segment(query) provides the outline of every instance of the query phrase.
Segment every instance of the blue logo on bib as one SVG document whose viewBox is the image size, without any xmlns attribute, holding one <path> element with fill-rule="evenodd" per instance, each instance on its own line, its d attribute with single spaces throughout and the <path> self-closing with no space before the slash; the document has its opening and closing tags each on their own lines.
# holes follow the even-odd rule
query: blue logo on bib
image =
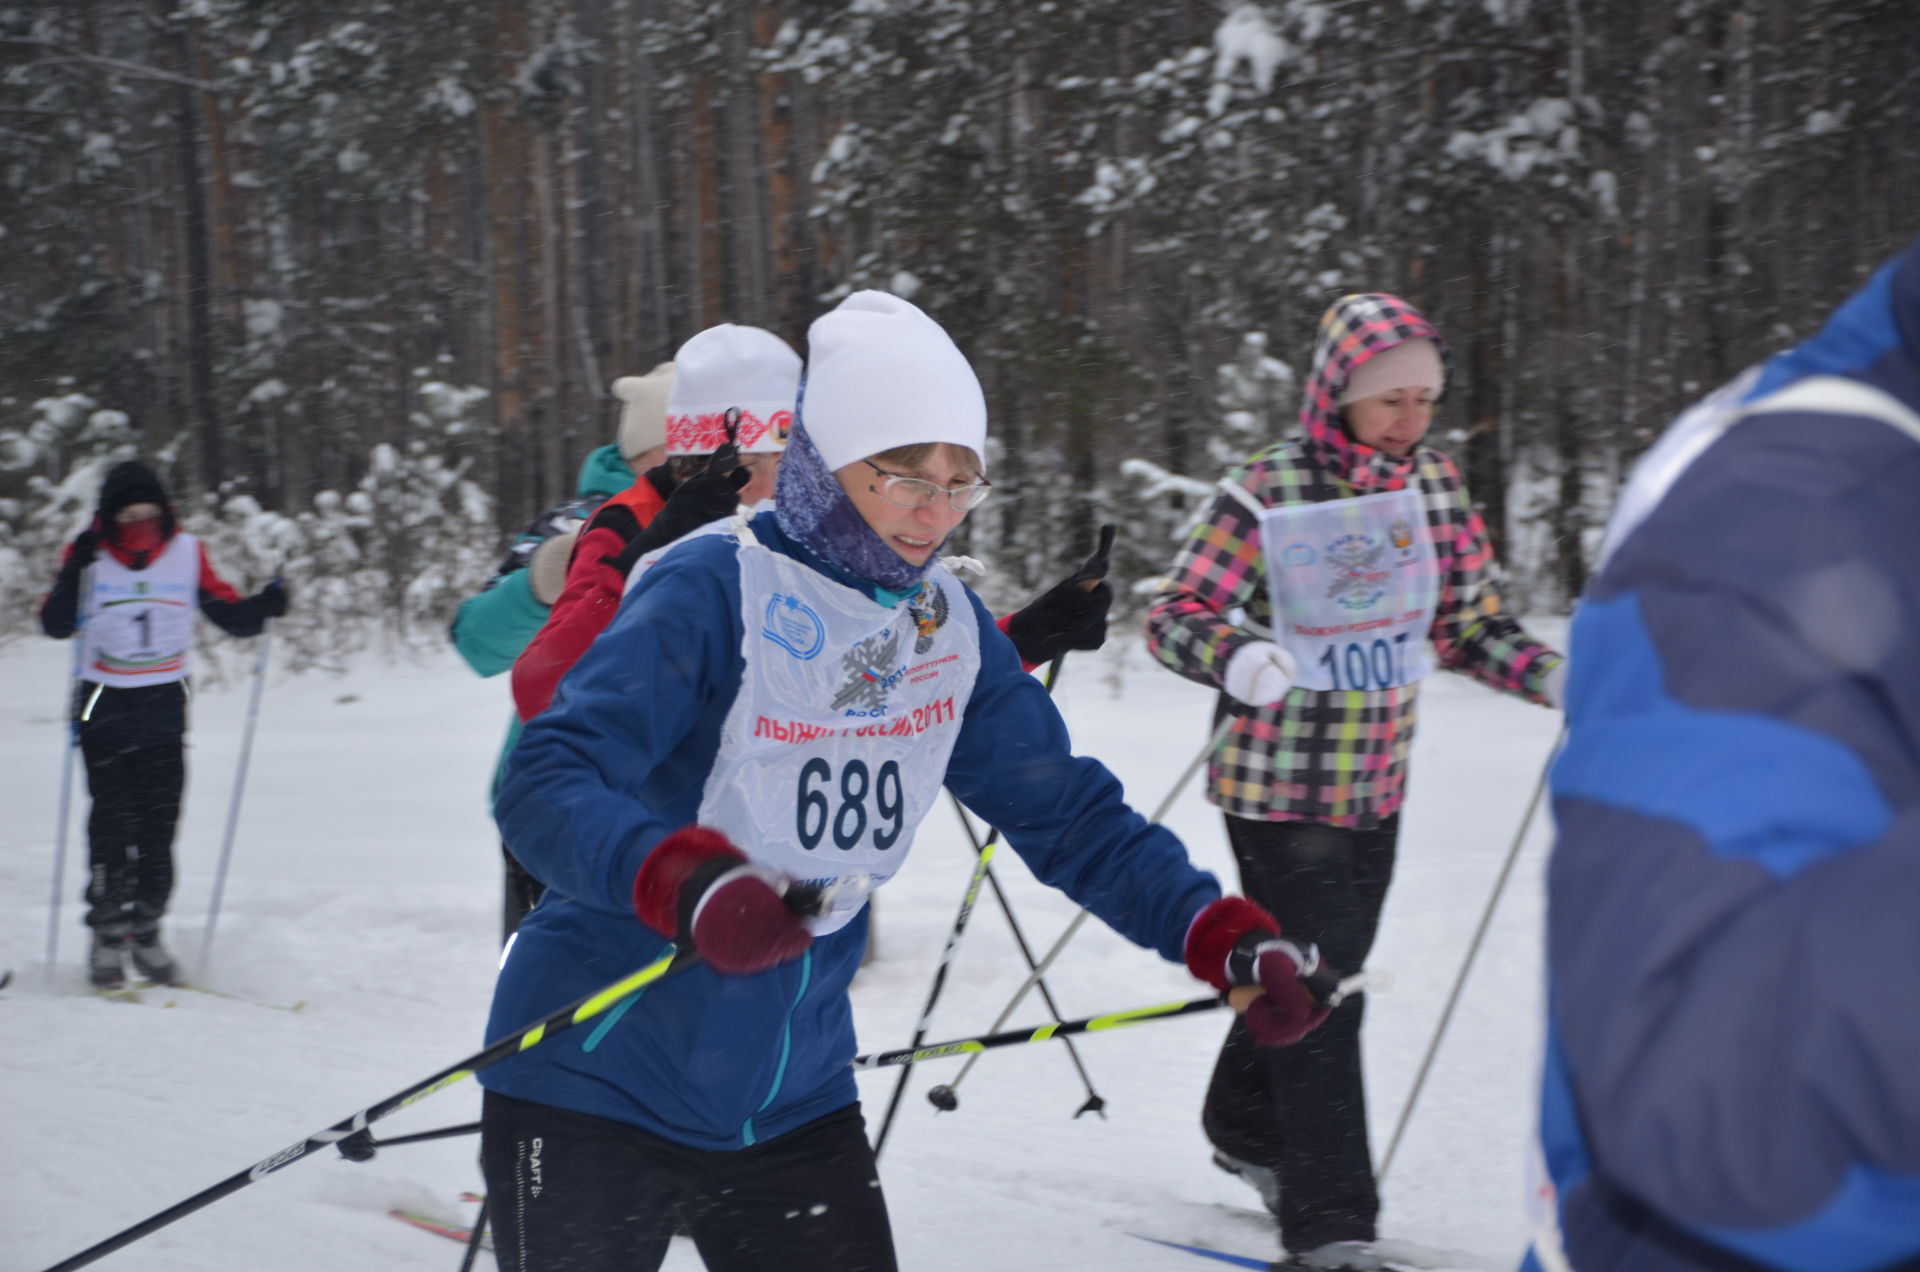
<svg viewBox="0 0 1920 1272">
<path fill-rule="evenodd" d="M 796 596 L 775 592 L 768 602 L 763 619 L 763 635 L 799 659 L 811 660 L 824 649 L 826 635 L 823 622 L 815 611 Z"/>
</svg>

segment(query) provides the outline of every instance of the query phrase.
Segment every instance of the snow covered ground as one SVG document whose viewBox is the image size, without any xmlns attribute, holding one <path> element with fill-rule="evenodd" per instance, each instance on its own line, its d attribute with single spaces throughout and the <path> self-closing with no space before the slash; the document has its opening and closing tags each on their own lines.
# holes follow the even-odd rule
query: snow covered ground
<svg viewBox="0 0 1920 1272">
<path fill-rule="evenodd" d="M 246 708 L 245 682 L 203 689 L 195 701 L 171 943 L 197 982 L 229 996 L 149 989 L 137 1005 L 90 996 L 81 969 L 82 796 L 77 792 L 62 901 L 59 963 L 49 981 L 43 962 L 61 759 L 67 647 L 39 640 L 0 648 L 0 963 L 15 979 L 0 995 L 0 1141 L 0 1269 L 35 1272 L 478 1050 L 496 955 L 500 864 L 484 794 L 509 707 L 504 680 L 478 681 L 453 655 L 269 682 L 211 969 L 195 973 Z M 1211 1167 L 1196 1113 L 1226 1019 L 1210 1013 L 1077 1039 L 1109 1117 L 1071 1117 L 1086 1095 L 1058 1042 L 988 1053 L 963 1085 L 959 1111 L 936 1114 L 922 1092 L 957 1072 L 956 1060 L 918 1067 L 882 1161 L 902 1263 L 908 1270 L 1220 1267 L 1130 1237 L 1137 1232 L 1273 1257 L 1272 1229 L 1234 1209 L 1256 1203 L 1252 1191 Z M 1464 950 L 1559 725 L 1556 715 L 1445 674 L 1428 681 L 1398 871 L 1374 961 L 1397 980 L 1369 1006 L 1367 1061 L 1376 1154 L 1383 1151 Z M 1539 817 L 1384 1190 L 1383 1235 L 1441 1252 L 1449 1269 L 1511 1269 L 1524 1246 L 1522 1165 L 1533 1111 L 1545 816 Z M 385 1216 L 396 1205 L 455 1220 L 471 1215 L 459 1192 L 479 1186 L 475 1138 L 390 1148 L 365 1165 L 318 1153 L 100 1262 L 99 1267 L 154 1270 L 456 1268 L 460 1249 Z M 1080 748 L 1113 766 L 1142 810 L 1155 807 L 1206 736 L 1210 694 L 1150 664 L 1134 638 L 1067 664 L 1058 693 Z M 909 869 L 878 900 L 879 955 L 854 986 L 863 1050 L 906 1045 L 973 859 L 949 808 L 926 823 Z M 1198 996 L 1189 977 L 1090 923 L 1048 978 L 1069 1017 Z M 935 1020 L 936 1041 L 984 1030 L 1025 973 L 991 896 L 983 893 Z M 996 867 L 1032 944 L 1048 946 L 1074 912 L 1006 853 Z M 1203 865 L 1233 879 L 1223 832 L 1195 782 L 1167 818 Z M 392 1136 L 475 1119 L 479 1089 L 468 1081 L 376 1126 Z M 877 1124 L 896 1071 L 861 1078 L 869 1120 Z M 676 1248 L 668 1268 L 698 1268 L 691 1247 Z M 1036 1000 L 1013 1023 L 1043 1023 Z"/>
</svg>

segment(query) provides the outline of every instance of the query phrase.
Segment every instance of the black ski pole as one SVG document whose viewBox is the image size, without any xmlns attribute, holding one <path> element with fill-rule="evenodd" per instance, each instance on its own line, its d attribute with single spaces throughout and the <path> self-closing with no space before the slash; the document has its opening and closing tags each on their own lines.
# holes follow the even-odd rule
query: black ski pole
<svg viewBox="0 0 1920 1272">
<path fill-rule="evenodd" d="M 986 881 L 1008 923 L 1012 936 L 1029 972 L 1037 977 L 1035 986 L 1049 1014 L 1057 1022 L 1065 1019 L 1038 967 L 1037 961 L 996 875 L 989 868 L 986 872 Z M 1105 1099 L 1097 1093 L 1082 1059 L 1070 1039 L 1063 1039 L 1068 1055 L 1087 1091 L 1087 1100 L 1075 1111 L 1074 1118 L 1091 1111 L 1104 1117 Z M 949 1086 L 942 1085 L 929 1090 L 928 1098 L 940 1111 L 954 1111 L 957 1107 L 957 1093 Z M 963 826 L 977 853 L 986 854 L 963 810 L 960 815 Z"/>
<path fill-rule="evenodd" d="M 1000 834 L 997 828 L 991 829 L 983 846 L 956 795 L 953 804 L 976 855 L 976 863 L 917 1022 L 912 1045 L 916 1047 L 923 1042 L 952 961 L 976 901 L 983 878 L 990 883 L 1031 971 L 1035 963 L 989 864 Z M 1102 524 L 1095 551 L 1070 580 L 1090 593 L 1108 573 L 1111 548 L 1117 530 L 1114 524 Z M 884 1146 L 906 1088 L 911 1066 L 905 1065 L 893 1090 L 873 1147 L 877 1158 Z M 1096 1093 L 1076 1052 L 1073 1061 L 1088 1089 L 1088 1100 L 1074 1116 L 1090 1111 L 1100 1112 L 1105 1102 Z M 1053 659 L 1044 682 L 1047 695 L 1052 696 L 1066 655 L 1062 652 Z M 1057 1020 L 1061 1018 L 1048 995 L 1048 1005 Z M 935 1099 L 936 1108 L 948 1109 L 955 1107 Z"/>
<path fill-rule="evenodd" d="M 484 1237 L 489 1209 L 489 1200 L 483 1196 L 479 1204 L 479 1209 L 473 1223 L 460 1267 L 458 1272 L 471 1272 Z"/>
<path fill-rule="evenodd" d="M 561 1031 L 599 1015 L 643 987 L 686 970 L 699 960 L 694 951 L 673 952 L 617 981 L 401 1091 L 291 1145 L 216 1184 L 52 1266 L 45 1272 L 67 1272 L 87 1265 L 225 1197 L 327 1145 L 340 1143 L 378 1121 L 521 1051 L 528 1050 Z"/>
<path fill-rule="evenodd" d="M 930 1025 L 931 1015 L 941 993 L 950 966 L 966 927 L 994 852 L 995 838 L 991 836 L 979 853 L 931 983 L 927 998 L 916 1024 L 911 1048 L 918 1048 L 924 1040 Z M 874 1145 L 876 1160 L 882 1151 L 903 1096 L 912 1064 L 910 1060 L 904 1063 L 882 1119 Z"/>
<path fill-rule="evenodd" d="M 1069 924 L 993 1022 L 990 1031 L 999 1030 L 1072 940 L 1091 913 L 1083 908 Z M 1219 723 L 1205 747 L 1189 763 L 1148 820 L 1156 825 L 1162 821 L 1191 777 L 1202 767 L 1231 730 L 1235 717 L 1230 715 Z M 972 1057 L 951 1082 L 929 1090 L 928 1097 L 937 1107 L 948 1108 L 957 1103 L 957 1089 L 969 1073 L 974 1062 Z"/>
<path fill-rule="evenodd" d="M 1465 984 L 1548 784 L 1553 759 L 1565 741 L 1566 729 L 1564 724 L 1546 760 L 1471 938 L 1459 971 L 1454 980 L 1405 1102 L 1396 1119 L 1395 1125 L 1375 1175 L 1377 1181 L 1384 1181 L 1420 1096 Z"/>
</svg>

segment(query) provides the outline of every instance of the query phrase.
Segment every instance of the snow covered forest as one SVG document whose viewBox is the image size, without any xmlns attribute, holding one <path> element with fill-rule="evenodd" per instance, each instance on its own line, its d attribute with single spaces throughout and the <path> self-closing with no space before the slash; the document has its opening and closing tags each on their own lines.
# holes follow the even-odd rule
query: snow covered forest
<svg viewBox="0 0 1920 1272">
<path fill-rule="evenodd" d="M 27 631 L 60 541 L 83 525 L 99 463 L 137 450 L 158 463 L 221 564 L 245 586 L 282 571 L 294 582 L 296 659 L 331 664 L 367 641 L 438 642 L 450 609 L 489 573 L 505 535 L 570 490 L 582 455 L 612 437 L 611 379 L 644 372 L 701 327 L 726 320 L 768 326 L 802 349 L 808 321 L 849 289 L 877 286 L 908 295 L 944 322 L 980 369 L 994 417 L 996 497 L 965 544 L 1022 589 L 1084 553 L 1100 520 L 1122 524 L 1121 576 L 1151 577 L 1202 483 L 1291 425 L 1315 319 L 1346 290 L 1394 290 L 1430 313 L 1453 344 L 1454 374 L 1435 440 L 1461 460 L 1516 577 L 1515 609 L 1554 609 L 1578 593 L 1621 468 L 1685 401 L 1802 334 L 1920 225 L 1920 12 L 1910 0 L 1049 0 L 31 0 L 0 4 L 0 636 Z"/>
</svg>

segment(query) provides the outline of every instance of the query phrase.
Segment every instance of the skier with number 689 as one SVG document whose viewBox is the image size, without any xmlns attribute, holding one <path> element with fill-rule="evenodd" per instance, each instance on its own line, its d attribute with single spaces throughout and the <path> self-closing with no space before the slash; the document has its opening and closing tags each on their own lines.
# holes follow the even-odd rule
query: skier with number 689
<svg viewBox="0 0 1920 1272">
<path fill-rule="evenodd" d="M 1300 1039 L 1327 1014 L 1300 976 L 1316 966 L 1310 945 L 1191 865 L 1179 840 L 1126 806 L 1115 778 L 1097 762 L 1072 755 L 1058 710 L 981 604 L 940 562 L 941 545 L 985 495 L 985 397 L 966 359 L 932 318 L 897 297 L 861 291 L 812 325 L 810 363 L 770 512 L 673 545 L 627 590 L 616 617 L 569 673 L 553 705 L 529 721 L 495 805 L 506 842 L 549 887 L 504 957 L 488 1033 L 497 1039 L 673 947 L 697 951 L 701 963 L 615 1007 L 583 1039 L 545 1044 L 484 1070 L 483 1154 L 502 1269 L 631 1272 L 660 1266 L 678 1213 L 711 1270 L 894 1269 L 890 1224 L 849 1065 L 856 1051 L 847 988 L 867 940 L 866 894 L 898 873 L 943 783 L 997 827 L 1034 870 L 1135 942 L 1180 962 L 1220 990 L 1243 984 L 1264 991 L 1247 1011 L 1260 1041 L 1280 1046 Z M 793 898 L 816 889 L 827 901 L 802 913 Z"/>
</svg>

